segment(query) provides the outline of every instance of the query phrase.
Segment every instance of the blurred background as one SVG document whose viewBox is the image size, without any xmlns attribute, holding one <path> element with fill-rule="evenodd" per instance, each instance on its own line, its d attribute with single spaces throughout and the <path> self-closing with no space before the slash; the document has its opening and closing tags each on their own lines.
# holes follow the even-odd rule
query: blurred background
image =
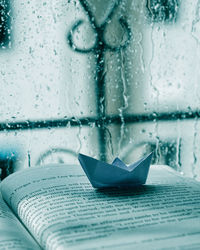
<svg viewBox="0 0 200 250">
<path fill-rule="evenodd" d="M 77 155 L 80 152 L 110 163 L 117 155 L 129 164 L 150 152 L 154 151 L 153 164 L 166 164 L 187 176 L 200 180 L 200 154 L 199 150 L 200 138 L 199 108 L 200 102 L 200 42 L 200 0 L 194 0 L 86 0 L 32 0 L 0 0 L 0 153 L 1 178 L 19 169 L 55 162 L 64 162 L 68 164 L 78 164 Z"/>
</svg>

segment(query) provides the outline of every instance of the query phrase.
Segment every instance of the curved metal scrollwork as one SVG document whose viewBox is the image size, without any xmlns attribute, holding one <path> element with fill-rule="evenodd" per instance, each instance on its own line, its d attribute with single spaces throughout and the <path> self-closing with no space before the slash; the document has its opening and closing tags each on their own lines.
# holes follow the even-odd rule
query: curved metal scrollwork
<svg viewBox="0 0 200 250">
<path fill-rule="evenodd" d="M 96 36 L 96 40 L 92 47 L 86 49 L 84 48 L 79 48 L 75 43 L 73 39 L 73 36 L 76 31 L 84 22 L 84 20 L 79 20 L 72 26 L 71 30 L 68 34 L 67 39 L 70 47 L 75 51 L 81 53 L 88 53 L 93 52 L 94 54 L 97 50 L 97 54 L 100 47 L 107 51 L 108 50 L 114 52 L 118 51 L 127 47 L 131 39 L 131 30 L 127 23 L 125 19 L 121 18 L 119 20 L 120 25 L 123 27 L 127 34 L 127 38 L 124 44 L 120 44 L 116 46 L 113 46 L 107 43 L 104 37 L 104 34 L 106 30 L 108 21 L 107 20 L 109 19 L 106 19 L 106 23 L 105 21 L 101 26 L 97 26 L 96 22 L 92 21 L 91 22 L 92 25 L 91 26 L 94 31 Z"/>
<path fill-rule="evenodd" d="M 44 152 L 40 154 L 40 155 L 35 164 L 37 166 L 43 165 L 46 159 L 47 161 L 48 157 L 53 157 L 57 156 L 58 160 L 56 163 L 62 163 L 69 164 L 63 160 L 63 155 L 62 157 L 60 156 L 59 158 L 59 155 L 63 154 L 64 155 L 69 156 L 69 155 L 75 158 L 76 160 L 78 156 L 78 154 L 76 152 L 70 149 L 58 147 L 56 148 L 51 148 Z M 51 158 L 51 160 L 50 163 L 52 160 Z"/>
<path fill-rule="evenodd" d="M 96 91 L 97 107 L 97 111 L 99 126 L 99 136 L 100 152 L 100 156 L 101 160 L 106 160 L 106 133 L 105 122 L 106 118 L 105 109 L 105 97 L 106 99 L 105 92 L 105 52 L 109 51 L 114 52 L 118 52 L 121 50 L 126 48 L 130 42 L 132 35 L 131 30 L 127 22 L 124 18 L 119 18 L 119 23 L 124 30 L 127 35 L 126 41 L 115 46 L 107 43 L 105 38 L 105 34 L 107 27 L 111 20 L 117 8 L 120 4 L 122 0 L 116 1 L 113 7 L 110 11 L 107 17 L 101 25 L 98 25 L 96 20 L 86 0 L 79 0 L 83 8 L 87 14 L 91 27 L 95 34 L 96 39 L 91 47 L 87 48 L 81 48 L 75 44 L 73 37 L 75 33 L 78 29 L 84 22 L 83 20 L 79 20 L 75 22 L 70 31 L 68 32 L 67 39 L 69 46 L 75 51 L 81 53 L 94 53 L 96 60 L 96 77 L 95 75 L 96 83 Z"/>
</svg>

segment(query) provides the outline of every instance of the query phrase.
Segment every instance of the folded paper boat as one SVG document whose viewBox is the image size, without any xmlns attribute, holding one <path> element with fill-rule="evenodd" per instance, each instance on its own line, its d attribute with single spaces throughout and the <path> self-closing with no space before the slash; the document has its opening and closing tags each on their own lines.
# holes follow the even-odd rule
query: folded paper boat
<svg viewBox="0 0 200 250">
<path fill-rule="evenodd" d="M 100 161 L 88 156 L 81 154 L 79 154 L 78 158 L 81 165 L 89 180 L 94 188 L 118 187 L 131 187 L 145 184 L 147 177 L 152 157 L 152 152 L 149 155 L 130 165 L 126 166 L 119 158 L 115 158 L 115 160 L 110 164 Z"/>
</svg>

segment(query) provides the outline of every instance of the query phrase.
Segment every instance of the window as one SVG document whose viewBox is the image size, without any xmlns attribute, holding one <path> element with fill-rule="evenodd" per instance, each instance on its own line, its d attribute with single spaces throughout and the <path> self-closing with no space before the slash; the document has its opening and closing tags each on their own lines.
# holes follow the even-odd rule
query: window
<svg viewBox="0 0 200 250">
<path fill-rule="evenodd" d="M 46 163 L 55 162 L 77 163 L 77 153 L 81 152 L 103 160 L 110 161 L 118 154 L 126 163 L 130 163 L 153 149 L 155 153 L 153 163 L 162 164 L 167 164 L 176 169 L 196 178 L 200 176 L 198 164 L 200 158 L 198 148 L 199 135 L 198 131 L 199 123 L 199 75 L 198 71 L 199 59 L 199 2 L 167 0 L 117 1 L 96 0 L 62 1 L 29 1 L 21 0 L 12 2 L 12 46 L 10 50 L 0 52 L 0 73 L 2 90 L 0 95 L 1 133 L 2 159 L 6 148 L 8 158 L 15 154 L 16 169 Z"/>
</svg>

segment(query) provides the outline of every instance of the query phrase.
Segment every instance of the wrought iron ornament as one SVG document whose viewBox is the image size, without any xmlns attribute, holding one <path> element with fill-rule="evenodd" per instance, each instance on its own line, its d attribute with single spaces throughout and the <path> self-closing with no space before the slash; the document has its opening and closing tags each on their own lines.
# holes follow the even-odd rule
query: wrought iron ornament
<svg viewBox="0 0 200 250">
<path fill-rule="evenodd" d="M 99 124 L 99 133 L 100 155 L 100 159 L 104 161 L 106 160 L 106 132 L 105 121 L 106 117 L 105 110 L 105 54 L 107 51 L 118 52 L 126 48 L 130 42 L 132 34 L 129 26 L 127 22 L 124 18 L 119 18 L 119 23 L 127 34 L 127 39 L 123 44 L 119 43 L 117 46 L 113 46 L 107 43 L 104 36 L 106 31 L 107 26 L 121 2 L 121 0 L 116 1 L 113 7 L 109 13 L 107 17 L 101 25 L 98 25 L 94 15 L 93 14 L 87 1 L 83 0 L 79 0 L 80 3 L 88 16 L 89 22 L 95 34 L 96 40 L 91 48 L 81 48 L 76 45 L 73 38 L 73 35 L 84 22 L 84 20 L 80 20 L 76 21 L 69 32 L 67 36 L 67 40 L 71 48 L 75 51 L 79 53 L 93 53 L 96 59 L 96 74 L 95 78 L 96 82 L 96 92 L 97 108 L 97 112 Z"/>
</svg>

